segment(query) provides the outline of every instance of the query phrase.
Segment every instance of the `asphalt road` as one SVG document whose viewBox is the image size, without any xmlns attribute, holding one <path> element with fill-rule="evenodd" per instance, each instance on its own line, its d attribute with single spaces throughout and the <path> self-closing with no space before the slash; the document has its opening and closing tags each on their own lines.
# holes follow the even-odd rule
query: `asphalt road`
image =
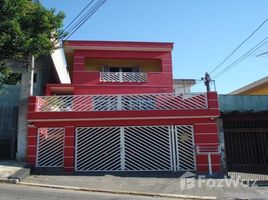
<svg viewBox="0 0 268 200">
<path fill-rule="evenodd" d="M 4 184 L 0 183 L 0 200 L 34 200 L 38 199 L 47 200 L 63 200 L 61 199 L 68 200 L 88 200 L 86 199 L 95 200 L 158 200 L 162 199 L 163 200 L 163 198 L 144 197 L 140 196 L 119 195 L 111 194 L 95 193 L 79 191 L 66 190 L 60 189 L 56 189 L 36 187 L 25 186 L 13 184 Z M 171 200 L 170 197 L 169 200 Z"/>
<path fill-rule="evenodd" d="M 261 194 L 265 195 L 267 200 L 268 198 L 268 190 L 267 186 L 263 187 L 259 187 L 257 190 L 257 192 L 259 192 Z"/>
</svg>

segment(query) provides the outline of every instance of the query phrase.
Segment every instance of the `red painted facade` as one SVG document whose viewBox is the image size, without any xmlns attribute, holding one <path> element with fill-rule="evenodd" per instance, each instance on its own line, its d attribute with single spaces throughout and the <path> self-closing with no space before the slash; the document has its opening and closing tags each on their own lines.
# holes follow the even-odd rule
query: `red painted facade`
<svg viewBox="0 0 268 200">
<path fill-rule="evenodd" d="M 46 92 L 47 96 L 56 94 L 79 95 L 112 94 L 136 94 L 159 93 L 173 93 L 172 64 L 171 54 L 173 43 L 155 43 L 133 42 L 103 42 L 81 41 L 65 41 L 65 53 L 71 69 L 72 84 L 66 85 L 59 85 L 51 84 L 47 85 Z M 43 127 L 64 127 L 65 131 L 64 146 L 64 170 L 70 172 L 74 172 L 75 152 L 75 127 L 131 126 L 173 125 L 192 125 L 194 130 L 195 145 L 218 145 L 218 133 L 216 119 L 219 115 L 219 107 L 217 94 L 214 91 L 207 93 L 207 109 L 201 109 L 156 110 L 103 111 L 87 111 L 81 112 L 77 111 L 69 112 L 38 112 L 37 97 L 30 97 L 28 118 L 29 122 L 28 135 L 27 162 L 35 166 L 36 164 L 37 138 L 37 129 Z M 115 60 L 116 63 L 119 60 L 137 62 L 145 60 L 154 63 L 156 59 L 162 65 L 159 71 L 147 71 L 147 81 L 143 82 L 100 82 L 100 71 L 87 70 L 85 66 L 87 62 L 91 60 Z M 196 155 L 196 166 L 198 172 L 208 172 L 208 160 L 206 155 Z M 212 155 L 212 167 L 214 172 L 220 172 L 220 155 Z"/>
</svg>

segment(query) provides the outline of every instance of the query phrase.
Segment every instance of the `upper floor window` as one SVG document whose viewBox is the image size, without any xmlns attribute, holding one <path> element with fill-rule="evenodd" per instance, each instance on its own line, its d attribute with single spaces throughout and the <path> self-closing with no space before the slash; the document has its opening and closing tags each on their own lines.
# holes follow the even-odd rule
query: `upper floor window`
<svg viewBox="0 0 268 200">
<path fill-rule="evenodd" d="M 139 65 L 133 66 L 111 66 L 103 65 L 102 68 L 102 72 L 122 72 L 120 73 L 125 72 L 140 72 L 141 70 Z"/>
<path fill-rule="evenodd" d="M 102 65 L 102 71 L 100 74 L 100 81 L 103 82 L 146 82 L 147 80 L 147 73 L 145 72 L 140 72 L 140 66 L 138 65 L 130 67 L 132 66 L 110 66 Z"/>
</svg>

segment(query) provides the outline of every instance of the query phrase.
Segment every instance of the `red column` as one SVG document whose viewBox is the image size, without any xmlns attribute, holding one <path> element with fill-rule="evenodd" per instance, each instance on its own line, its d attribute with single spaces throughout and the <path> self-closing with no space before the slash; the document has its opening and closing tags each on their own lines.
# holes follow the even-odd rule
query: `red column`
<svg viewBox="0 0 268 200">
<path fill-rule="evenodd" d="M 29 164 L 33 166 L 36 166 L 36 161 L 37 139 L 37 128 L 34 126 L 28 126 L 27 144 L 27 150 L 26 157 L 25 161 Z"/>
<path fill-rule="evenodd" d="M 219 103 L 218 96 L 216 92 L 209 92 L 207 93 L 208 105 L 208 109 L 212 109 L 219 110 Z"/>
<path fill-rule="evenodd" d="M 28 100 L 28 112 L 36 112 L 37 106 L 36 108 L 37 101 L 37 97 L 35 96 L 30 96 Z"/>
<path fill-rule="evenodd" d="M 64 150 L 64 171 L 67 172 L 72 172 L 74 171 L 75 147 L 75 127 L 71 126 L 67 126 L 69 127 L 65 127 L 65 133 Z"/>
<path fill-rule="evenodd" d="M 211 122 L 205 123 L 194 124 L 195 144 L 197 146 L 217 146 L 219 145 L 218 138 L 218 134 L 217 125 L 215 121 L 215 119 L 209 121 Z M 209 171 L 208 162 L 208 156 L 206 155 L 196 155 L 196 158 L 197 172 L 203 172 L 207 173 Z M 213 174 L 221 171 L 220 161 L 220 154 L 216 154 L 218 155 L 211 155 L 211 160 Z"/>
<path fill-rule="evenodd" d="M 195 141 L 195 145 L 198 146 L 217 146 L 219 145 L 218 136 L 218 132 L 216 120 L 213 116 L 213 118 L 208 118 L 208 119 L 207 123 L 199 123 L 194 125 Z M 206 155 L 196 155 L 196 159 L 197 171 L 200 172 L 207 172 L 209 171 L 208 162 L 208 156 Z M 208 92 L 207 95 L 208 105 L 208 109 L 211 110 L 216 110 L 218 111 L 218 115 L 220 115 L 219 108 L 218 96 L 216 92 Z M 219 154 L 214 154 L 216 155 L 211 155 L 211 159 L 212 169 L 213 173 L 220 172 L 221 170 L 221 155 Z"/>
</svg>

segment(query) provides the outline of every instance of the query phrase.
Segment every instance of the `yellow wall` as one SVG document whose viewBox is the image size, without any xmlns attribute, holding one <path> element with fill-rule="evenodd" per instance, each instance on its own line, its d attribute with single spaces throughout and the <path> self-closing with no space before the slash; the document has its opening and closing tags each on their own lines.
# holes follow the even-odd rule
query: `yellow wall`
<svg viewBox="0 0 268 200">
<path fill-rule="evenodd" d="M 161 60 L 130 60 L 132 59 L 127 60 L 109 59 L 93 59 L 87 58 L 85 62 L 85 69 L 88 71 L 96 71 L 100 72 L 102 69 L 102 65 L 114 66 L 123 67 L 128 67 L 126 66 L 133 67 L 138 65 L 141 67 L 141 71 L 144 72 L 161 72 Z"/>
<path fill-rule="evenodd" d="M 268 83 L 265 83 L 259 86 L 248 90 L 241 93 L 239 94 L 248 95 L 268 95 Z"/>
</svg>

